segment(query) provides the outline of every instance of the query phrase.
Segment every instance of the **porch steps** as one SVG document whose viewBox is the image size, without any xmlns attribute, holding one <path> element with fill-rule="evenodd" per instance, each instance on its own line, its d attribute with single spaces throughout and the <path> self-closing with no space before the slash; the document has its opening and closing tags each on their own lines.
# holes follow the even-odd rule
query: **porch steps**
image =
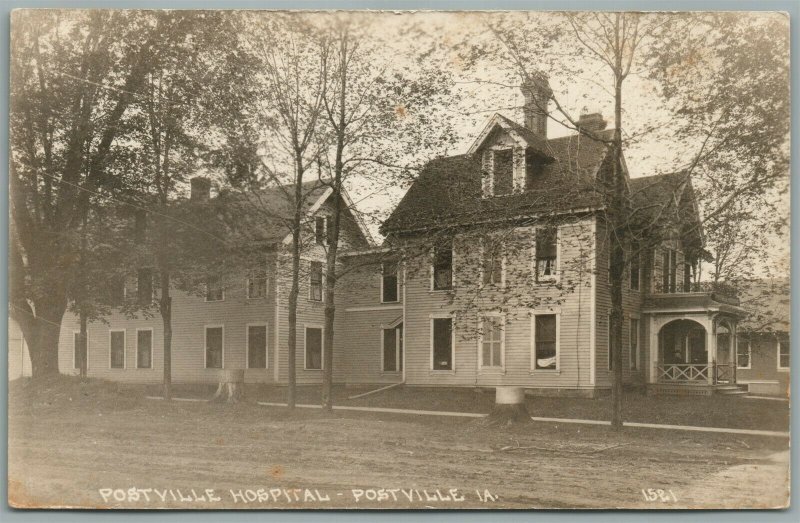
<svg viewBox="0 0 800 523">
<path fill-rule="evenodd" d="M 657 383 L 655 384 L 648 384 L 647 389 L 648 394 L 653 395 L 680 395 L 703 396 L 709 396 L 714 394 L 727 395 L 745 395 L 748 393 L 746 388 L 735 384 L 717 384 L 713 385 L 693 383 Z"/>
</svg>

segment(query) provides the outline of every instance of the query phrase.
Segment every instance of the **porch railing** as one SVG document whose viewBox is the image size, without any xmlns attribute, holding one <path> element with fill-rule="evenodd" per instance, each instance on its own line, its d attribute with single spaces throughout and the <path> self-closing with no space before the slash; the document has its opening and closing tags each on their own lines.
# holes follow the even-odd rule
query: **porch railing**
<svg viewBox="0 0 800 523">
<path fill-rule="evenodd" d="M 708 382 L 712 366 L 705 364 L 661 364 L 657 366 L 658 374 L 658 381 L 677 382 Z"/>
<path fill-rule="evenodd" d="M 719 282 L 674 282 L 667 284 L 661 281 L 655 281 L 651 292 L 658 294 L 704 294 L 711 295 L 714 299 L 723 303 L 728 303 L 734 305 L 739 305 L 738 294 L 736 288 L 730 284 Z"/>
<path fill-rule="evenodd" d="M 735 370 L 732 364 L 721 364 L 713 363 L 709 364 L 661 364 L 657 365 L 657 381 L 662 382 L 695 383 L 708 383 L 710 377 L 713 384 L 722 383 L 730 383 L 735 382 Z"/>
<path fill-rule="evenodd" d="M 734 370 L 734 366 L 731 364 L 715 364 L 715 376 L 714 383 L 729 383 L 733 381 L 735 377 Z"/>
</svg>

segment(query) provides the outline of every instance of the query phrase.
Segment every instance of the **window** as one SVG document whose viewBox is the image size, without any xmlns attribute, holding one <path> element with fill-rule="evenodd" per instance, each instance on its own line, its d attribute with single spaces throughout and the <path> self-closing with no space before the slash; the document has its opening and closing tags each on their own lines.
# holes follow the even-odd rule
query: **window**
<svg viewBox="0 0 800 523">
<path fill-rule="evenodd" d="M 556 370 L 558 363 L 558 347 L 557 318 L 555 314 L 538 314 L 533 317 L 533 337 L 534 343 L 533 366 L 533 370 Z"/>
<path fill-rule="evenodd" d="M 125 368 L 125 356 L 126 334 L 124 330 L 118 331 L 110 331 L 110 351 L 109 360 L 110 368 L 115 369 L 121 369 Z"/>
<path fill-rule="evenodd" d="M 442 370 L 453 371 L 453 345 L 452 318 L 432 318 L 432 370 Z"/>
<path fill-rule="evenodd" d="M 382 329 L 382 366 L 383 372 L 401 372 L 403 369 L 403 357 L 402 353 L 403 349 L 402 324 L 394 328 L 388 328 Z"/>
<path fill-rule="evenodd" d="M 315 218 L 315 243 L 318 245 L 324 245 L 326 237 L 326 218 L 319 216 Z"/>
<path fill-rule="evenodd" d="M 452 280 L 453 278 L 452 261 L 453 255 L 451 246 L 437 246 L 434 250 L 433 279 L 432 286 L 433 290 L 448 290 L 453 288 Z"/>
<path fill-rule="evenodd" d="M 662 292 L 671 293 L 676 291 L 677 252 L 672 249 L 664 249 L 662 255 Z"/>
<path fill-rule="evenodd" d="M 258 369 L 267 369 L 267 325 L 247 325 L 247 368 Z"/>
<path fill-rule="evenodd" d="M 778 340 L 778 370 L 788 370 L 790 366 L 790 344 L 788 339 L 784 340 Z"/>
<path fill-rule="evenodd" d="M 73 369 L 81 369 L 81 338 L 80 331 L 75 331 L 73 334 Z"/>
<path fill-rule="evenodd" d="M 137 277 L 137 296 L 138 300 L 141 305 L 148 305 L 152 303 L 153 297 L 153 274 L 151 268 L 142 268 L 138 270 Z"/>
<path fill-rule="evenodd" d="M 205 327 L 205 368 L 223 368 L 224 360 L 224 352 L 223 327 L 219 326 Z"/>
<path fill-rule="evenodd" d="M 382 264 L 381 301 L 385 303 L 399 301 L 399 291 L 398 266 L 397 262 L 386 262 Z"/>
<path fill-rule="evenodd" d="M 487 238 L 483 241 L 483 254 L 482 275 L 483 283 L 486 284 L 500 285 L 502 283 L 503 269 L 503 258 L 501 249 L 497 242 Z"/>
<path fill-rule="evenodd" d="M 322 301 L 323 293 L 323 270 L 321 262 L 311 262 L 310 267 L 310 280 L 309 299 L 313 301 Z"/>
<path fill-rule="evenodd" d="M 222 280 L 217 274 L 212 276 L 208 276 L 206 280 L 206 294 L 205 301 L 208 302 L 224 300 L 224 288 L 222 284 Z"/>
<path fill-rule="evenodd" d="M 504 319 L 500 316 L 488 316 L 483 318 L 481 329 L 480 347 L 481 357 L 480 355 L 481 368 L 502 368 L 504 363 Z"/>
<path fill-rule="evenodd" d="M 554 278 L 556 274 L 557 256 L 557 230 L 554 226 L 537 229 L 536 234 L 536 275 L 537 281 L 540 281 Z"/>
<path fill-rule="evenodd" d="M 688 263 L 684 263 L 683 286 L 683 292 L 691 292 L 692 268 L 692 264 Z"/>
<path fill-rule="evenodd" d="M 511 194 L 513 190 L 513 149 L 494 150 L 493 177 L 493 184 L 492 188 L 494 196 L 506 195 Z"/>
<path fill-rule="evenodd" d="M 248 299 L 266 298 L 268 291 L 268 279 L 264 270 L 252 270 L 248 276 L 247 281 L 247 295 Z"/>
<path fill-rule="evenodd" d="M 323 339 L 322 328 L 316 327 L 305 327 L 305 370 L 322 370 L 323 366 Z"/>
<path fill-rule="evenodd" d="M 152 368 L 152 331 L 150 328 L 145 330 L 137 330 L 137 353 L 136 366 L 140 369 L 147 369 Z"/>
<path fill-rule="evenodd" d="M 751 343 L 749 339 L 741 338 L 737 338 L 737 367 L 741 369 L 751 369 Z"/>
<path fill-rule="evenodd" d="M 631 247 L 630 274 L 630 289 L 637 292 L 640 288 L 640 271 L 641 259 L 640 246 L 637 244 L 632 244 Z"/>
<path fill-rule="evenodd" d="M 639 341 L 640 337 L 639 322 L 639 318 L 631 318 L 630 321 L 629 346 L 630 350 L 629 349 L 630 368 L 633 370 L 638 370 L 640 363 Z"/>
</svg>

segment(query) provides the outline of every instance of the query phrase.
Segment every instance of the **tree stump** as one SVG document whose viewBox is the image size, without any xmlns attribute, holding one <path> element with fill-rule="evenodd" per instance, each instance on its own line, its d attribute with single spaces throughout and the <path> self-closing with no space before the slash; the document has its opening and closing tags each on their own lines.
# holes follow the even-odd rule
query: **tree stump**
<svg viewBox="0 0 800 523">
<path fill-rule="evenodd" d="M 513 387 L 503 386 L 501 387 L 496 387 L 496 398 L 495 405 L 489 415 L 482 420 L 484 425 L 489 426 L 506 426 L 516 424 L 524 424 L 531 423 L 532 421 L 525 405 L 525 396 L 523 387 Z"/>
<path fill-rule="evenodd" d="M 220 379 L 218 387 L 211 401 L 222 401 L 230 403 L 236 403 L 244 398 L 244 369 L 222 369 L 220 372 Z"/>
</svg>

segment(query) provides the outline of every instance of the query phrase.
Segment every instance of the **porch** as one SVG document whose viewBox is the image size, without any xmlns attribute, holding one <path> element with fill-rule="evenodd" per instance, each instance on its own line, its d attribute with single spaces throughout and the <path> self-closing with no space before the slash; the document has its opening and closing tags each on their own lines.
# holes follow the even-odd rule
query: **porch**
<svg viewBox="0 0 800 523">
<path fill-rule="evenodd" d="M 718 393 L 727 394 L 742 394 L 746 391 L 737 385 L 736 345 L 737 341 L 737 321 L 745 316 L 745 311 L 738 306 L 738 300 L 726 292 L 724 296 L 717 290 L 702 285 L 689 289 L 672 289 L 651 295 L 648 306 L 644 311 L 648 313 L 650 326 L 650 366 L 648 378 L 648 391 L 657 394 L 674 394 L 707 395 Z"/>
</svg>

